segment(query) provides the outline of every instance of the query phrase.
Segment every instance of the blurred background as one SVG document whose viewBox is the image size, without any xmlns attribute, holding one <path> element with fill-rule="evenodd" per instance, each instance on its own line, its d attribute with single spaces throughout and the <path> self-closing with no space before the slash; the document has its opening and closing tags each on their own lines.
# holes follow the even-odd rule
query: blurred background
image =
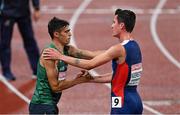
<svg viewBox="0 0 180 115">
<path fill-rule="evenodd" d="M 143 57 L 143 74 L 138 89 L 144 104 L 144 114 L 180 114 L 180 45 L 180 34 L 179 30 L 180 22 L 180 0 L 40 0 L 40 17 L 38 21 L 34 21 L 33 14 L 34 9 L 31 4 L 31 14 L 34 33 L 35 38 L 40 51 L 48 44 L 51 42 L 47 29 L 47 24 L 50 19 L 55 16 L 69 21 L 73 35 L 71 39 L 71 44 L 82 49 L 93 50 L 100 50 L 107 49 L 118 42 L 118 40 L 112 37 L 111 26 L 115 9 L 120 8 L 125 9 L 129 9 L 135 12 L 137 16 L 136 23 L 133 33 L 134 38 L 140 45 Z M 16 81 L 8 81 L 0 74 L 0 114 L 24 114 L 28 113 L 28 104 L 33 94 L 36 80 L 31 79 L 32 73 L 28 59 L 24 49 L 23 41 L 16 23 L 13 30 L 11 45 L 12 62 L 11 67 L 12 71 L 16 77 Z M 109 85 L 105 84 L 92 84 L 87 83 L 85 84 L 81 84 L 63 91 L 62 97 L 58 105 L 61 114 L 110 114 L 110 93 L 111 91 Z M 92 70 L 97 74 L 108 73 L 112 71 L 111 67 L 111 63 L 108 63 Z M 67 78 L 73 78 L 81 70 L 75 67 L 69 66 Z M 28 1 L 32 4 L 31 0 Z"/>
</svg>

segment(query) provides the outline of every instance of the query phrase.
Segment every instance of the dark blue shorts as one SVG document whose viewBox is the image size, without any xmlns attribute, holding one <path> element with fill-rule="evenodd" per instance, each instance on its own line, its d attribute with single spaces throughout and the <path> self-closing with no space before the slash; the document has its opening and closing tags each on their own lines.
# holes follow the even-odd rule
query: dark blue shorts
<svg viewBox="0 0 180 115">
<path fill-rule="evenodd" d="M 57 105 L 52 105 L 42 104 L 38 104 L 30 103 L 29 108 L 29 114 L 58 114 L 59 112 Z"/>
<path fill-rule="evenodd" d="M 122 108 L 111 108 L 111 114 L 117 114 L 115 115 L 120 114 L 142 114 L 143 110 L 143 106 L 142 101 L 137 91 L 135 90 L 137 89 L 130 88 L 126 88 L 124 94 L 124 106 L 123 104 Z M 116 96 L 114 95 L 113 94 L 112 92 L 112 95 L 113 96 Z"/>
</svg>

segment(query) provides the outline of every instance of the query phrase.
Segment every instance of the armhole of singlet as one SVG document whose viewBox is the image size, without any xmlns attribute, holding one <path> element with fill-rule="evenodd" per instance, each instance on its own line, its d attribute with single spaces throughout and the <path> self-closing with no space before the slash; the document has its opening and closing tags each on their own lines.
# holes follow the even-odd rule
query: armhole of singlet
<svg viewBox="0 0 180 115">
<path fill-rule="evenodd" d="M 122 45 L 124 49 L 125 53 L 125 58 L 123 62 L 121 63 L 119 63 L 119 61 L 120 57 L 117 58 L 116 63 L 122 65 L 120 64 L 124 64 L 126 60 L 126 56 L 127 56 L 126 50 L 124 46 L 125 45 Z"/>
</svg>

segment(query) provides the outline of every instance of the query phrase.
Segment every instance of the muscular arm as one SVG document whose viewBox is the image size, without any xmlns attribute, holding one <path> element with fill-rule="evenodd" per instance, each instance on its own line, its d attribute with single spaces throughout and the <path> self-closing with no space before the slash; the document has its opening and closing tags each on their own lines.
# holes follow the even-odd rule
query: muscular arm
<svg viewBox="0 0 180 115">
<path fill-rule="evenodd" d="M 92 51 L 75 48 L 74 46 L 68 46 L 70 47 L 69 50 L 70 55 L 77 58 L 84 59 L 91 59 L 100 54 L 106 51 L 103 50 L 101 51 Z"/>
<path fill-rule="evenodd" d="M 61 92 L 61 91 L 74 86 L 75 85 L 82 83 L 84 83 L 86 79 L 81 77 L 81 78 L 69 80 L 65 80 L 59 81 L 58 78 L 58 72 L 56 68 L 55 61 L 53 60 L 45 60 L 41 58 L 43 64 L 46 70 L 48 79 L 50 86 L 54 93 L 55 92 Z"/>
<path fill-rule="evenodd" d="M 60 59 L 71 65 L 85 69 L 88 69 L 89 70 L 98 66 L 102 65 L 115 58 L 123 57 L 125 60 L 125 51 L 123 46 L 119 44 L 110 48 L 106 51 L 105 52 L 100 54 L 101 55 L 98 55 L 92 59 L 90 60 L 80 59 L 67 56 L 59 54 L 59 59 Z"/>
</svg>

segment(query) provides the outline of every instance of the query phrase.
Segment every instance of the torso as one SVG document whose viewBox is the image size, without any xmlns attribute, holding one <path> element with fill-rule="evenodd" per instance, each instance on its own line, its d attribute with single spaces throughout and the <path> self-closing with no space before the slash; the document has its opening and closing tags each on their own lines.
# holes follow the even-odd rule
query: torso
<svg viewBox="0 0 180 115">
<path fill-rule="evenodd" d="M 112 87 L 112 91 L 111 96 L 114 97 L 121 97 L 121 106 L 123 107 L 117 108 L 112 108 L 111 114 L 112 113 L 116 114 L 123 113 L 136 113 L 131 111 L 135 111 L 134 109 L 130 109 L 129 104 L 134 105 L 132 104 L 137 104 L 137 103 L 133 103 L 134 101 L 132 100 L 137 100 L 137 101 L 139 105 L 139 107 L 137 111 L 141 111 L 142 109 L 142 103 L 140 98 L 138 94 L 136 89 L 138 84 L 140 80 L 142 69 L 142 61 L 141 52 L 139 47 L 137 43 L 133 40 L 126 40 L 121 43 L 125 49 L 126 55 L 125 61 L 124 62 L 119 64 L 118 61 L 118 59 L 113 59 L 112 63 L 113 75 L 112 81 L 111 83 Z"/>
<path fill-rule="evenodd" d="M 52 105 L 57 104 L 61 96 L 61 93 L 56 93 L 52 92 L 51 88 L 49 84 L 45 68 L 40 64 L 40 60 L 38 63 L 37 76 L 36 88 L 34 94 L 32 98 L 31 103 L 40 104 L 48 104 Z M 67 71 L 67 67 L 68 65 L 62 61 L 57 61 L 56 64 L 57 69 L 59 72 L 59 80 L 64 80 L 65 78 L 65 72 Z M 68 55 L 68 49 L 64 48 L 64 54 L 67 55 Z M 54 45 L 52 44 L 51 44 L 47 47 L 56 49 Z"/>
</svg>

